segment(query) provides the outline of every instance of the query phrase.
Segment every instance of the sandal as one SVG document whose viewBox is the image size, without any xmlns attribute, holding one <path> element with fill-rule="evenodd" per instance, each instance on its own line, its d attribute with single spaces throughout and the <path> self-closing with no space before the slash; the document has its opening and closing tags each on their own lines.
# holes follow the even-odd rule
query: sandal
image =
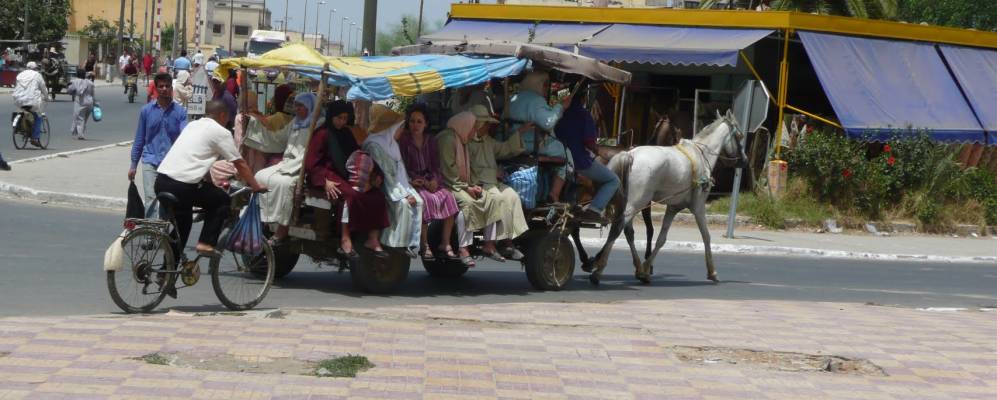
<svg viewBox="0 0 997 400">
<path fill-rule="evenodd" d="M 387 258 L 390 256 L 389 255 L 386 251 L 373 249 L 366 246 L 364 246 L 368 251 L 372 252 L 373 256 L 377 258 Z"/>
<path fill-rule="evenodd" d="M 423 250 L 421 256 L 424 261 L 434 261 L 436 257 L 435 256 L 435 255 L 431 250 L 429 246 L 426 246 Z"/>
<path fill-rule="evenodd" d="M 469 268 L 473 268 L 476 264 L 473 258 L 469 256 L 460 259 L 461 263 L 465 266 Z"/>
<path fill-rule="evenodd" d="M 491 259 L 498 262 L 505 262 L 507 258 L 505 258 L 496 251 L 494 252 L 489 253 L 482 250 L 481 253 L 482 255 Z"/>
<path fill-rule="evenodd" d="M 443 257 L 449 260 L 461 260 L 461 257 L 460 257 L 455 253 L 454 252 L 450 246 L 444 246 L 446 247 L 442 247 L 438 248 L 438 251 L 443 252 Z"/>
<path fill-rule="evenodd" d="M 411 248 L 406 248 L 405 252 L 407 256 L 408 256 L 413 259 L 418 258 L 419 256 L 418 252 L 415 250 Z"/>
</svg>

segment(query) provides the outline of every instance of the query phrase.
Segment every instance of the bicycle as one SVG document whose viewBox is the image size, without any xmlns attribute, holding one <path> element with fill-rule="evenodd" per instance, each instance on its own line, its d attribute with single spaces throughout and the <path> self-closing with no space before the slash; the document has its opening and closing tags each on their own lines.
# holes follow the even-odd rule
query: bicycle
<svg viewBox="0 0 997 400">
<path fill-rule="evenodd" d="M 201 258 L 209 259 L 209 268 L 214 292 L 223 305 L 230 310 L 239 311 L 251 309 L 260 303 L 267 294 L 273 281 L 275 272 L 274 253 L 269 243 L 264 242 L 261 253 L 256 255 L 238 254 L 217 249 L 221 256 L 213 257 L 199 255 L 190 261 L 179 247 L 179 236 L 173 210 L 177 198 L 169 193 L 160 193 L 156 196 L 165 219 L 145 219 L 129 218 L 125 220 L 125 228 L 128 232 L 121 241 L 125 260 L 125 267 L 118 271 L 107 271 L 107 284 L 110 295 L 115 304 L 127 313 L 147 313 L 157 307 L 168 294 L 175 299 L 177 289 L 193 286 L 199 281 L 201 273 L 199 262 Z M 225 243 L 232 226 L 238 221 L 240 207 L 234 206 L 241 202 L 240 195 L 248 192 L 249 188 L 242 188 L 229 195 L 233 200 L 232 212 L 226 222 L 219 243 Z M 195 209 L 195 220 L 203 211 Z M 178 277 L 184 286 L 176 287 Z M 179 260 L 173 255 L 179 253 Z"/>
<path fill-rule="evenodd" d="M 16 150 L 25 149 L 31 140 L 34 120 L 34 116 L 30 111 L 30 107 L 22 107 L 22 111 L 13 112 L 11 118 L 11 125 L 13 130 L 12 137 Z M 41 115 L 42 120 L 41 133 L 39 137 L 39 143 L 38 147 L 41 149 L 47 149 L 50 139 L 50 133 L 49 122 L 46 115 Z"/>
</svg>

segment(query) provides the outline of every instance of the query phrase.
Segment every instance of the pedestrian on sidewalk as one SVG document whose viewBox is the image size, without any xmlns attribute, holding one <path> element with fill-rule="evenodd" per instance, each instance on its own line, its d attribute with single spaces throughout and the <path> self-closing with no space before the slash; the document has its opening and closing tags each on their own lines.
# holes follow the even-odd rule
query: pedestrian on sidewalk
<svg viewBox="0 0 997 400">
<path fill-rule="evenodd" d="M 128 180 L 134 180 L 141 161 L 144 198 L 146 205 L 147 215 L 155 215 L 158 209 L 155 199 L 155 183 L 157 174 L 156 170 L 187 123 L 186 109 L 173 101 L 172 77 L 167 73 L 159 73 L 154 78 L 157 96 L 156 101 L 146 104 L 141 110 L 137 129 L 131 152 L 131 162 L 128 174 Z"/>
<path fill-rule="evenodd" d="M 91 115 L 94 106 L 96 102 L 95 97 L 95 86 L 93 82 L 94 76 L 92 72 L 87 72 L 77 71 L 78 78 L 73 81 L 69 88 L 69 93 L 75 95 L 74 112 L 74 121 L 71 125 L 71 135 L 79 140 L 85 140 L 86 124 Z"/>
</svg>

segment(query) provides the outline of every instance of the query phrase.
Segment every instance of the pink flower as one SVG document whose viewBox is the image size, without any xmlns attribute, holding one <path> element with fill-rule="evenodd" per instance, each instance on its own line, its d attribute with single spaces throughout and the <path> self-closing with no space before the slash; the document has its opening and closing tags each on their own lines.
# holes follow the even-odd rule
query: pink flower
<svg viewBox="0 0 997 400">
<path fill-rule="evenodd" d="M 890 145 L 889 144 L 885 144 L 883 150 L 883 151 L 887 153 L 891 152 L 892 149 Z"/>
<path fill-rule="evenodd" d="M 887 161 L 886 161 L 889 166 L 893 166 L 894 165 L 896 161 L 894 157 L 893 156 L 889 156 L 891 157 L 888 157 Z"/>
</svg>

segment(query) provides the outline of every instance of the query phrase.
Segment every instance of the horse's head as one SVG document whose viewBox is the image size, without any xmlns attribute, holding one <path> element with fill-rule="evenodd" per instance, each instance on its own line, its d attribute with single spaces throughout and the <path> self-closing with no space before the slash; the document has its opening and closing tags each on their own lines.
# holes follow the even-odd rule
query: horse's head
<svg viewBox="0 0 997 400">
<path fill-rule="evenodd" d="M 728 109 L 724 115 L 717 111 L 717 115 L 718 119 L 723 121 L 721 129 L 727 130 L 724 134 L 725 138 L 720 149 L 720 159 L 725 165 L 729 165 L 732 161 L 735 168 L 746 168 L 748 165 L 748 158 L 743 147 L 744 134 L 739 127 L 732 111 Z"/>
</svg>

